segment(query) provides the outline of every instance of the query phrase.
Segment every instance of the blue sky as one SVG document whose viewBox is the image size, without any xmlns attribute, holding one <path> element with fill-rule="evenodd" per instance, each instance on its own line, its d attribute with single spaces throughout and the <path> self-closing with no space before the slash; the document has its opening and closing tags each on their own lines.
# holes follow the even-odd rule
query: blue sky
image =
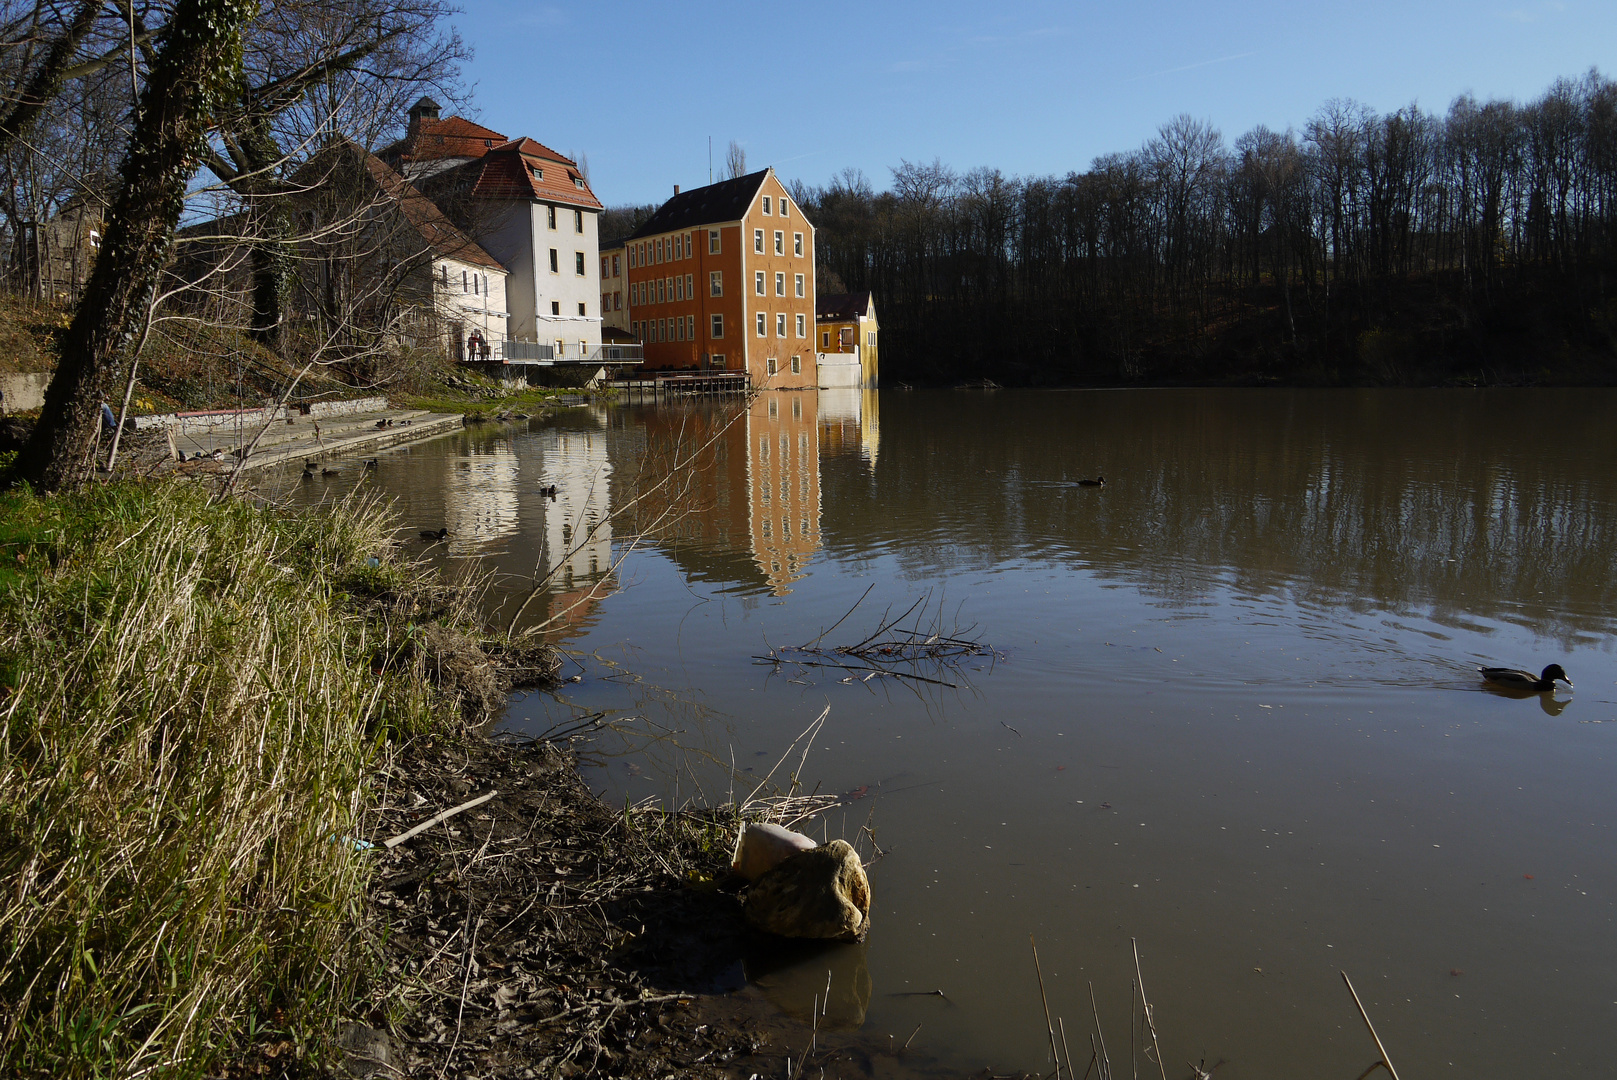
<svg viewBox="0 0 1617 1080">
<path fill-rule="evenodd" d="M 1343 96 L 1386 112 L 1412 102 L 1442 112 L 1459 92 L 1524 100 L 1538 96 L 1556 76 L 1579 76 L 1592 67 L 1617 77 L 1617 3 L 1612 0 L 1378 0 L 1303 4 L 1258 0 L 1241 3 L 1143 2 L 1101 5 L 1012 0 L 996 2 L 618 4 L 470 0 L 456 24 L 477 55 L 467 71 L 479 121 L 512 137 L 524 135 L 588 157 L 594 190 L 608 205 L 662 201 L 673 189 L 707 182 L 709 135 L 717 171 L 731 138 L 744 145 L 751 169 L 773 164 L 785 179 L 821 184 L 847 166 L 862 169 L 880 190 L 900 160 L 942 160 L 960 171 L 985 164 L 1019 175 L 1059 174 L 1086 167 L 1095 155 L 1137 147 L 1177 112 L 1211 120 L 1230 141 L 1257 124 L 1300 127 L 1326 100 Z"/>
</svg>

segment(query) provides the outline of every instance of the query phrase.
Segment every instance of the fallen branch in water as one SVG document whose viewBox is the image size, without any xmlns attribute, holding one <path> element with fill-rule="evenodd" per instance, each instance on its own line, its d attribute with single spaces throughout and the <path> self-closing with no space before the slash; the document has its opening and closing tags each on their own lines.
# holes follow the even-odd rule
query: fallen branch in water
<svg viewBox="0 0 1617 1080">
<path fill-rule="evenodd" d="M 1000 655 L 973 635 L 976 626 L 944 630 L 941 603 L 935 617 L 923 626 L 932 601 L 930 591 L 895 617 L 885 611 L 874 631 L 855 644 L 826 648 L 820 644 L 830 632 L 843 623 L 869 594 L 873 585 L 832 626 L 802 646 L 769 647 L 766 654 L 752 656 L 756 662 L 772 665 L 777 671 L 789 664 L 803 675 L 816 668 L 838 669 L 848 673 L 843 682 L 866 682 L 884 676 L 911 682 L 959 689 L 959 682 L 943 676 L 961 672 L 966 661 L 977 656 L 997 661 Z"/>
</svg>

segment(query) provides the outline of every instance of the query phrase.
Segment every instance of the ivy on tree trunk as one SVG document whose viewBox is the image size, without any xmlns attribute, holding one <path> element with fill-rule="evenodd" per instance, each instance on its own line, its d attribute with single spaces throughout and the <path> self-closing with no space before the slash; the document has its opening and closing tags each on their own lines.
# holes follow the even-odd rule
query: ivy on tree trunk
<svg viewBox="0 0 1617 1080">
<path fill-rule="evenodd" d="M 15 464 L 17 476 L 45 492 L 76 486 L 90 474 L 101 401 L 117 397 L 173 242 L 188 183 L 199 167 L 211 118 L 220 98 L 239 78 L 243 28 L 258 8 L 251 0 L 180 0 L 163 30 L 122 171 L 122 184 L 110 210 L 103 243 L 73 319 L 61 343 L 61 356 L 37 425 Z"/>
</svg>

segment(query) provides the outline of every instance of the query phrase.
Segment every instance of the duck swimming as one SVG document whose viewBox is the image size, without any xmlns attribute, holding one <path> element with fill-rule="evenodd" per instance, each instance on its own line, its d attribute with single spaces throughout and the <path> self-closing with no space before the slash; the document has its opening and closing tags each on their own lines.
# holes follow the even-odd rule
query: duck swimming
<svg viewBox="0 0 1617 1080">
<path fill-rule="evenodd" d="M 1077 481 L 1077 486 L 1092 487 L 1101 487 L 1106 485 L 1103 476 L 1098 476 L 1093 479 L 1081 479 Z"/>
<path fill-rule="evenodd" d="M 1560 665 L 1550 663 L 1538 677 L 1526 670 L 1486 667 L 1479 669 L 1485 683 L 1505 689 L 1538 692 L 1552 691 L 1556 681 L 1565 682 L 1569 689 L 1574 686 Z"/>
<path fill-rule="evenodd" d="M 426 530 L 421 530 L 419 533 L 421 540 L 430 542 L 444 540 L 448 534 L 447 528 L 442 528 L 436 531 Z"/>
</svg>

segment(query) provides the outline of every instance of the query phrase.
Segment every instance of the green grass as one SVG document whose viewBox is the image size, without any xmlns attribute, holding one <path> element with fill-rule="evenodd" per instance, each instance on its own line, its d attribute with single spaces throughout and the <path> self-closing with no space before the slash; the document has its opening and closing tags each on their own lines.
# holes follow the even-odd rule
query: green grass
<svg viewBox="0 0 1617 1080">
<path fill-rule="evenodd" d="M 409 631 L 367 598 L 407 586 L 408 574 L 387 558 L 389 523 L 374 505 L 293 514 L 232 501 L 212 507 L 198 490 L 176 485 L 115 485 L 45 500 L 21 492 L 0 495 L 0 1076 L 198 1076 L 248 1040 L 285 1037 L 316 1061 L 366 964 L 356 947 L 367 862 L 351 845 L 366 798 L 366 770 L 385 738 L 434 724 L 436 701 L 417 669 L 383 663 Z"/>
<path fill-rule="evenodd" d="M 490 418 L 504 411 L 535 411 L 551 405 L 558 396 L 587 393 L 579 388 L 527 387 L 516 390 L 506 390 L 490 382 L 474 393 L 439 387 L 430 392 L 399 397 L 396 402 L 405 407 L 443 413 L 458 413 L 474 417 Z"/>
</svg>

